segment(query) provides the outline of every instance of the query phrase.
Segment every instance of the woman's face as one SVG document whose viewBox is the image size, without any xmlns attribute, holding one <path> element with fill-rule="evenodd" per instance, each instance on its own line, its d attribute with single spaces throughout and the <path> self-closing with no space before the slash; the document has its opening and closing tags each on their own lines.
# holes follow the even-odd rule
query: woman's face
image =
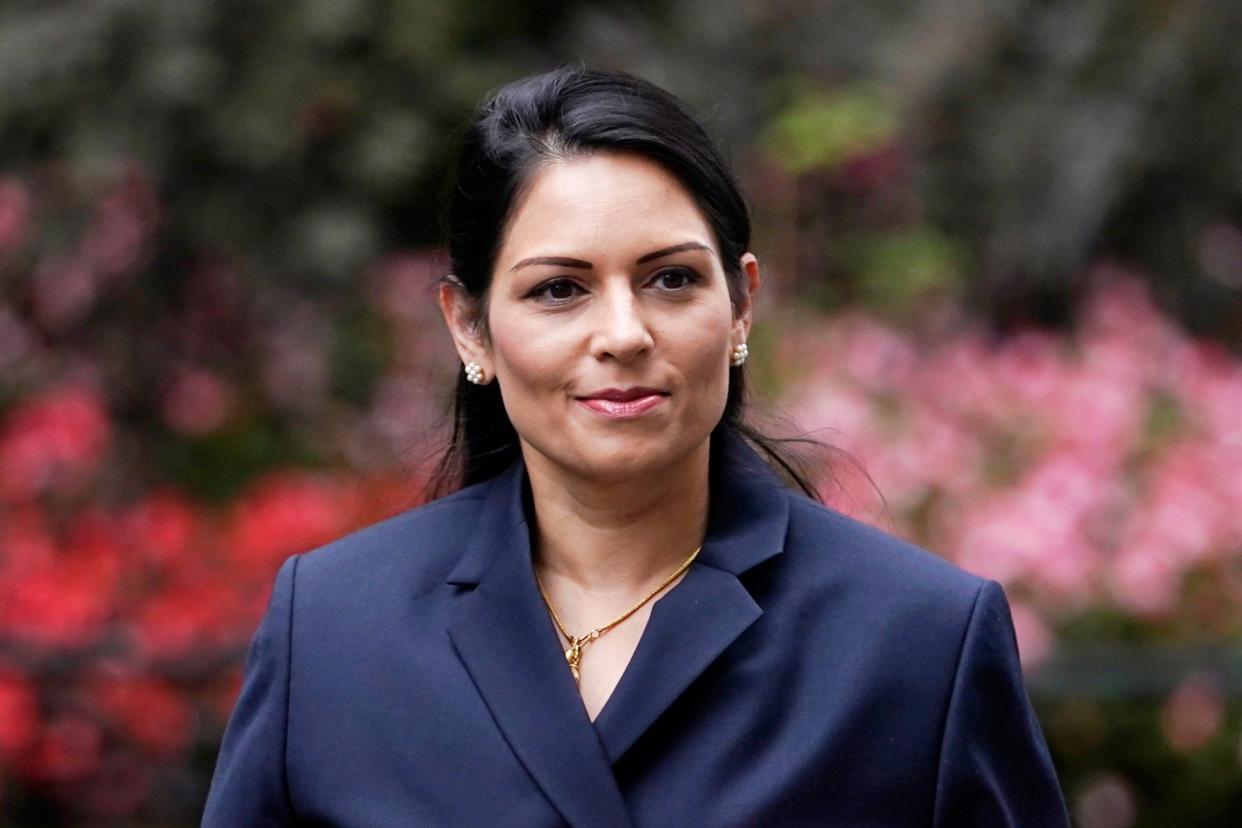
<svg viewBox="0 0 1242 828">
<path fill-rule="evenodd" d="M 712 230 L 681 182 L 657 164 L 639 155 L 602 152 L 540 167 L 512 218 L 495 262 L 488 302 L 488 338 L 469 326 L 471 309 L 456 290 L 443 288 L 440 300 L 464 361 L 477 361 L 499 385 L 505 408 L 521 440 L 527 461 L 546 460 L 573 474 L 606 481 L 660 470 L 702 447 L 722 415 L 728 387 L 731 349 L 746 340 L 750 325 L 750 298 L 758 286 L 758 266 L 752 254 L 742 256 L 746 298 L 735 315 Z"/>
</svg>

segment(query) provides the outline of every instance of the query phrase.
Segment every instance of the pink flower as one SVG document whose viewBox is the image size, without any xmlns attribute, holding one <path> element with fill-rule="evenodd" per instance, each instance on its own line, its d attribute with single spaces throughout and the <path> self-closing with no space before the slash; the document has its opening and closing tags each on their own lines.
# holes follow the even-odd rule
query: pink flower
<svg viewBox="0 0 1242 828">
<path fill-rule="evenodd" d="M 36 350 L 34 333 L 23 319 L 19 318 L 16 312 L 3 302 L 0 302 L 0 373 L 11 376 L 8 372 L 30 357 Z"/>
<path fill-rule="evenodd" d="M 1042 529 L 1037 522 L 1000 496 L 980 503 L 964 517 L 955 551 L 955 559 L 960 566 L 980 576 L 995 579 L 1006 587 L 1028 577 L 1041 558 L 1046 545 Z"/>
<path fill-rule="evenodd" d="M 1196 565 L 1223 551 L 1223 544 L 1227 541 L 1233 516 L 1227 509 L 1227 503 L 1215 489 L 1216 470 L 1214 454 L 1197 442 L 1181 441 L 1169 446 L 1151 470 L 1145 500 L 1135 523 L 1135 529 L 1184 568 Z"/>
<path fill-rule="evenodd" d="M 160 208 L 155 191 L 139 164 L 131 163 L 119 183 L 98 201 L 80 246 L 82 256 L 104 280 L 133 272 L 146 260 L 151 250 L 151 240 L 159 218 Z"/>
<path fill-rule="evenodd" d="M 100 286 L 95 273 L 88 262 L 71 256 L 45 260 L 35 269 L 31 285 L 31 296 L 34 315 L 42 325 L 54 331 L 62 332 L 71 328 L 84 320 L 93 308 L 100 294 Z"/>
<path fill-rule="evenodd" d="M 1075 814 L 1079 828 L 1130 828 L 1137 816 L 1137 804 L 1133 786 L 1125 778 L 1113 773 L 1103 773 L 1091 780 L 1079 796 L 1075 809 Z"/>
<path fill-rule="evenodd" d="M 422 251 L 400 251 L 392 253 L 371 267 L 365 278 L 367 300 L 376 310 L 392 318 L 424 323 L 431 322 L 437 311 L 434 303 L 438 278 L 449 271 L 449 263 L 445 254 L 437 250 Z M 424 330 L 431 331 L 430 325 L 423 325 Z"/>
<path fill-rule="evenodd" d="M 789 413 L 804 427 L 811 430 L 828 429 L 856 441 L 864 438 L 871 433 L 874 426 L 870 404 L 865 394 L 844 383 L 832 381 L 824 381 L 803 389 L 788 405 Z"/>
<path fill-rule="evenodd" d="M 1033 670 L 1045 662 L 1054 649 L 1055 643 L 1055 635 L 1036 612 L 1027 604 L 1020 601 L 1012 601 L 1010 607 L 1017 640 L 1020 660 L 1024 670 Z"/>
<path fill-rule="evenodd" d="M 1103 264 L 1092 270 L 1091 279 L 1095 287 L 1081 309 L 1079 327 L 1086 332 L 1114 333 L 1150 347 L 1168 342 L 1173 336 L 1172 327 L 1153 302 L 1147 284 L 1135 273 L 1115 264 Z"/>
<path fill-rule="evenodd" d="M 280 409 L 306 412 L 315 410 L 322 405 L 327 396 L 328 374 L 327 338 L 323 334 L 332 324 L 318 309 L 308 303 L 292 303 L 290 307 L 284 308 L 270 330 L 263 332 L 262 386 L 267 399 Z"/>
<path fill-rule="evenodd" d="M 860 315 L 849 319 L 844 326 L 845 337 L 833 358 L 843 374 L 866 389 L 874 391 L 899 389 L 907 385 L 910 375 L 917 363 L 917 357 L 912 345 L 903 337 L 887 327 Z"/>
<path fill-rule="evenodd" d="M 11 178 L 0 179 L 0 263 L 10 257 L 25 241 L 29 233 L 32 222 L 32 199 L 28 190 L 21 182 Z"/>
<path fill-rule="evenodd" d="M 1214 676 L 1203 673 L 1195 673 L 1183 680 L 1168 698 L 1161 712 L 1161 728 L 1169 745 L 1179 752 L 1188 753 L 1202 748 L 1219 733 L 1224 719 L 1224 696 Z"/>
<path fill-rule="evenodd" d="M 1039 503 L 1044 510 L 1062 515 L 1069 521 L 1080 521 L 1099 505 L 1106 492 L 1112 468 L 1097 466 L 1094 457 L 1066 450 L 1055 450 L 1039 458 L 1018 484 L 1028 497 Z"/>
<path fill-rule="evenodd" d="M 174 431 L 193 436 L 204 435 L 217 430 L 227 422 L 236 408 L 236 393 L 232 385 L 212 372 L 200 369 L 188 369 L 175 376 L 163 395 L 162 412 L 165 420 Z"/>
<path fill-rule="evenodd" d="M 1029 329 L 1005 341 L 992 355 L 990 367 L 998 384 L 1019 406 L 1042 406 L 1065 381 L 1068 367 L 1064 352 L 1064 345 L 1050 333 Z"/>
<path fill-rule="evenodd" d="M 1128 380 L 1082 372 L 1066 379 L 1047 402 L 1047 408 L 1042 412 L 1058 442 L 1076 451 L 1092 457 L 1101 465 L 1115 465 L 1140 436 L 1146 412 L 1140 388 Z"/>
<path fill-rule="evenodd" d="M 1181 590 L 1182 572 L 1166 556 L 1147 546 L 1139 546 L 1123 549 L 1112 562 L 1110 582 L 1111 593 L 1121 607 L 1136 616 L 1157 619 L 1168 615 L 1175 607 Z"/>
<path fill-rule="evenodd" d="M 919 369 L 912 374 L 909 391 L 936 408 L 960 418 L 964 424 L 977 428 L 981 425 L 1005 420 L 1015 406 L 1003 388 L 1005 373 L 994 365 L 995 351 L 981 334 L 968 332 L 959 337 L 942 343 L 926 357 Z"/>
<path fill-rule="evenodd" d="M 1238 416 L 1242 408 L 1242 365 L 1233 364 L 1229 372 L 1204 383 L 1201 393 L 1195 401 L 1201 408 L 1197 412 L 1209 433 L 1218 441 L 1235 445 L 1242 445 L 1242 417 Z"/>
</svg>

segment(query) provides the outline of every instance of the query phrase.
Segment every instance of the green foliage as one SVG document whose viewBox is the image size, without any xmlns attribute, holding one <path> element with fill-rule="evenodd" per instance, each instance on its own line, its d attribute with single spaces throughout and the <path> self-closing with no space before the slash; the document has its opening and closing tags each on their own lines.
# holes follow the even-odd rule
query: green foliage
<svg viewBox="0 0 1242 828">
<path fill-rule="evenodd" d="M 931 228 L 924 227 L 905 231 L 860 234 L 845 239 L 842 244 L 844 254 L 856 276 L 859 298 L 869 306 L 880 309 L 888 308 L 905 315 L 925 307 L 929 299 L 956 297 L 963 285 L 964 259 L 960 244 Z"/>
<path fill-rule="evenodd" d="M 1057 761 L 1058 774 L 1067 781 L 1066 794 L 1071 802 L 1082 802 L 1101 781 L 1111 778 L 1132 804 L 1133 821 L 1122 823 L 1137 828 L 1163 828 L 1170 825 L 1221 826 L 1237 824 L 1242 818 L 1241 778 L 1236 741 L 1227 734 L 1237 733 L 1242 716 L 1242 704 L 1228 704 L 1223 730 L 1201 747 L 1185 751 L 1171 750 L 1163 735 L 1161 707 L 1145 700 L 1129 699 L 1037 699 L 1036 708 Z"/>
<path fill-rule="evenodd" d="M 791 173 L 800 174 L 816 169 L 830 168 L 851 157 L 889 140 L 898 128 L 899 116 L 891 96 L 871 84 L 858 84 L 840 89 L 799 91 L 791 102 L 779 110 L 760 136 L 760 144 L 773 159 Z"/>
<path fill-rule="evenodd" d="M 150 454 L 153 471 L 161 482 L 169 483 L 207 503 L 225 504 L 233 500 L 247 484 L 265 472 L 302 466 L 311 467 L 319 465 L 320 460 L 290 429 L 276 419 L 265 415 L 240 419 L 231 427 L 197 438 L 160 434 L 156 436 Z"/>
<path fill-rule="evenodd" d="M 330 380 L 334 397 L 362 407 L 370 400 L 371 393 L 388 365 L 388 349 L 384 329 L 373 317 L 357 315 L 346 319 L 338 326 L 330 354 Z"/>
</svg>

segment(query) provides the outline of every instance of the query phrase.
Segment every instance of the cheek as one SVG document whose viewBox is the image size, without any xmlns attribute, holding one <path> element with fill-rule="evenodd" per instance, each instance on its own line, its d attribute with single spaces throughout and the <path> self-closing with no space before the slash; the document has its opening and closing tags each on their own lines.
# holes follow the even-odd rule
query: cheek
<svg viewBox="0 0 1242 828">
<path fill-rule="evenodd" d="M 714 319 L 701 327 L 685 326 L 680 329 L 678 339 L 670 343 L 676 354 L 675 358 L 687 384 L 703 397 L 711 399 L 714 406 L 716 396 L 724 397 L 729 380 L 728 351 L 730 328 L 728 320 Z M 687 335 L 692 331 L 698 331 L 694 336 Z"/>
<path fill-rule="evenodd" d="M 566 332 L 554 326 L 521 319 L 507 319 L 492 327 L 492 353 L 503 396 L 507 401 L 552 392 L 564 386 L 572 361 L 570 345 L 566 340 Z"/>
</svg>

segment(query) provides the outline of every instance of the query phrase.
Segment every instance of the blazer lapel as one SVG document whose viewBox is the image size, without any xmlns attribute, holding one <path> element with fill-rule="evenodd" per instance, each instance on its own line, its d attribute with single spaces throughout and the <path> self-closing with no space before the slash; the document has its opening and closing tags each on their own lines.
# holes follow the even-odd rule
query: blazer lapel
<svg viewBox="0 0 1242 828">
<path fill-rule="evenodd" d="M 448 580 L 468 589 L 456 599 L 448 632 L 458 654 L 514 752 L 566 821 L 574 826 L 627 827 L 632 824 L 611 767 L 564 660 L 558 638 L 538 590 L 532 568 L 529 532 L 523 509 L 524 469 L 520 461 L 492 482 L 472 542 Z"/>
<path fill-rule="evenodd" d="M 655 602 L 637 648 L 619 683 L 596 719 L 595 726 L 610 762 L 615 763 L 722 653 L 761 616 L 763 611 L 737 576 L 783 551 L 789 512 L 789 490 L 753 449 L 731 431 L 722 430 L 719 450 L 714 453 L 707 536 L 698 557 L 681 582 Z"/>
<path fill-rule="evenodd" d="M 563 657 L 559 640 L 535 583 L 524 503 L 526 485 L 524 465 L 519 461 L 492 481 L 469 545 L 447 580 L 465 589 L 455 602 L 448 635 L 498 725 L 526 768 L 569 824 L 606 827 L 632 825 L 611 767 L 724 651 L 763 614 L 738 576 L 782 551 L 789 517 L 789 490 L 757 453 L 730 429 L 714 434 L 707 537 L 695 562 L 676 586 L 655 602 L 637 649 L 593 727 Z"/>
</svg>

